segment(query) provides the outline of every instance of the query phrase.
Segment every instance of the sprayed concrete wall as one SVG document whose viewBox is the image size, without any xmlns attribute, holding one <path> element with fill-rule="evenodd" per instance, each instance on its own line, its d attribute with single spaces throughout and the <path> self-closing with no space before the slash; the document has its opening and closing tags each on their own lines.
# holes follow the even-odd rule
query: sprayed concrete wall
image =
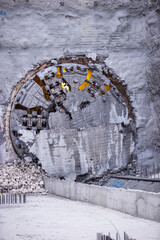
<svg viewBox="0 0 160 240">
<path fill-rule="evenodd" d="M 0 18 L 1 38 L 0 52 L 1 65 L 0 76 L 0 148 L 0 163 L 2 164 L 10 160 L 11 156 L 16 159 L 16 155 L 11 147 L 7 143 L 11 144 L 5 132 L 5 126 L 9 127 L 4 118 L 6 113 L 12 90 L 17 84 L 30 70 L 34 70 L 43 63 L 70 53 L 77 55 L 78 53 L 87 54 L 88 57 L 96 58 L 96 55 L 103 56 L 103 61 L 124 81 L 135 117 L 135 121 L 134 142 L 131 132 L 125 134 L 128 138 L 126 146 L 122 139 L 122 129 L 118 130 L 118 126 L 125 120 L 121 118 L 119 122 L 114 122 L 115 126 L 112 125 L 115 118 L 107 118 L 108 116 L 113 116 L 114 108 L 117 104 L 112 96 L 108 97 L 111 102 L 106 109 L 102 102 L 95 101 L 92 105 L 93 110 L 98 109 L 99 113 L 95 116 L 90 117 L 90 109 L 84 126 L 81 116 L 84 116 L 82 111 L 81 115 L 73 109 L 78 106 L 70 103 L 69 99 L 75 99 L 70 97 L 66 102 L 67 108 L 72 107 L 73 112 L 75 112 L 73 119 L 79 128 L 87 127 L 78 133 L 74 129 L 68 122 L 65 115 L 57 113 L 56 117 L 57 121 L 53 121 L 52 113 L 49 119 L 51 128 L 51 132 L 41 132 L 37 135 L 31 132 L 33 143 L 32 150 L 49 171 L 49 163 L 54 155 L 53 163 L 57 158 L 55 152 L 59 150 L 56 144 L 54 151 L 52 145 L 54 145 L 51 138 L 48 146 L 47 140 L 44 145 L 42 140 L 53 134 L 55 138 L 64 138 L 67 133 L 69 128 L 73 128 L 71 132 L 75 132 L 74 145 L 78 148 L 73 147 L 68 154 L 68 147 L 69 141 L 64 140 L 65 149 L 67 157 L 71 162 L 66 161 L 67 168 L 62 170 L 58 164 L 54 171 L 64 172 L 69 173 L 68 168 L 75 169 L 75 165 L 81 165 L 81 173 L 85 172 L 87 168 L 100 173 L 103 168 L 125 166 L 127 162 L 130 158 L 137 161 L 137 169 L 145 172 L 147 168 L 150 173 L 160 169 L 159 162 L 160 148 L 159 129 L 160 116 L 159 107 L 159 71 L 158 67 L 159 57 L 159 36 L 159 14 L 158 1 L 89 1 L 20 1 L 4 1 L 0 0 L 0 6 L 1 15 Z M 112 132 L 112 147 L 109 138 L 104 145 L 104 152 L 100 149 L 98 144 L 94 145 L 96 141 L 91 139 L 92 142 L 86 144 L 84 139 L 80 140 L 80 136 L 87 136 L 96 132 L 96 139 L 103 138 L 103 133 L 109 134 L 110 131 L 105 130 L 107 126 L 116 130 Z M 109 148 L 111 156 L 106 158 L 105 149 Z M 41 153 L 43 149 L 48 158 L 45 159 Z M 118 153 L 116 149 L 120 148 L 123 143 L 122 151 Z M 109 108 L 110 110 L 108 115 L 103 115 Z M 101 129 L 104 125 L 104 131 L 99 131 L 96 129 Z M 122 116 L 116 109 L 116 115 Z M 65 122 L 65 130 L 61 132 Z M 65 157 L 60 153 L 61 158 L 60 161 Z M 99 119 L 100 113 L 102 117 L 100 122 Z M 45 163 L 49 158 L 48 165 Z M 80 119 L 79 124 L 76 119 Z M 87 149 L 92 149 L 91 153 Z M 24 139 L 24 133 L 21 137 Z M 89 129 L 92 125 L 93 129 Z M 116 141 L 118 135 L 118 143 Z M 75 156 L 74 161 L 72 156 Z M 86 148 L 87 150 L 82 152 Z"/>
<path fill-rule="evenodd" d="M 160 222 L 160 194 L 158 193 L 147 192 L 138 190 L 121 189 L 117 189 L 108 187 L 97 186 L 93 185 L 89 185 L 81 183 L 77 183 L 63 180 L 53 179 L 45 179 L 45 187 L 50 193 L 67 198 L 78 201 L 82 201 L 98 205 L 109 208 L 138 217 L 144 218 Z"/>
</svg>

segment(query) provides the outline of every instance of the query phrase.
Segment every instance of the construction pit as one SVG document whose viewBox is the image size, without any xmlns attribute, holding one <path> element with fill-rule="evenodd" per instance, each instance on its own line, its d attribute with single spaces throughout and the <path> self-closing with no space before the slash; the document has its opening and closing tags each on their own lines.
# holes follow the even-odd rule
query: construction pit
<svg viewBox="0 0 160 240">
<path fill-rule="evenodd" d="M 158 1 L 76 1 L 24 1 L 0 0 L 0 57 L 1 61 L 0 76 L 0 195 L 0 240 L 23 239 L 96 239 L 97 233 L 103 233 L 107 236 L 111 235 L 113 239 L 123 239 L 125 230 L 131 239 L 159 239 L 160 205 L 160 164 L 159 160 L 160 152 L 160 114 L 159 107 L 160 103 L 159 92 L 159 6 Z M 57 219 L 54 219 L 52 212 L 56 213 Z M 105 219 L 107 214 L 108 226 Z M 123 213 L 114 212 L 115 210 Z"/>
</svg>

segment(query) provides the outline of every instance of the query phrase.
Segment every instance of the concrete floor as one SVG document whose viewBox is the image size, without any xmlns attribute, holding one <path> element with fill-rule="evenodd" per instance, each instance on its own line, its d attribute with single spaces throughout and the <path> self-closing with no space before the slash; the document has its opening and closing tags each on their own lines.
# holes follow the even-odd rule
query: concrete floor
<svg viewBox="0 0 160 240">
<path fill-rule="evenodd" d="M 131 237 L 137 240 L 160 240 L 160 223 L 138 218 L 125 214 L 109 209 L 80 202 L 76 202 L 66 199 L 49 195 L 44 196 L 27 196 L 27 204 L 7 205 L 0 205 L 0 240 L 82 240 L 80 239 L 89 240 L 96 240 L 96 233 L 101 232 L 107 235 L 109 231 L 114 239 L 118 229 L 122 240 L 124 231 Z"/>
</svg>

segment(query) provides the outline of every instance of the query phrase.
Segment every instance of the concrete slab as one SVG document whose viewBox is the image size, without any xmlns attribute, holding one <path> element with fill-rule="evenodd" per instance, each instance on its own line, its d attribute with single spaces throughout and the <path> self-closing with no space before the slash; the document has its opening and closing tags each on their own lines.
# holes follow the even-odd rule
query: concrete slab
<svg viewBox="0 0 160 240">
<path fill-rule="evenodd" d="M 101 232 L 107 235 L 109 231 L 114 239 L 118 230 L 122 240 L 123 233 L 124 231 L 131 237 L 137 240 L 159 240 L 160 232 L 160 223 L 155 222 L 138 218 L 106 208 L 76 201 L 77 202 L 51 195 L 45 196 L 27 196 L 27 204 L 7 205 L 0 206 L 0 240 L 76 240 L 96 240 L 96 233 Z"/>
</svg>

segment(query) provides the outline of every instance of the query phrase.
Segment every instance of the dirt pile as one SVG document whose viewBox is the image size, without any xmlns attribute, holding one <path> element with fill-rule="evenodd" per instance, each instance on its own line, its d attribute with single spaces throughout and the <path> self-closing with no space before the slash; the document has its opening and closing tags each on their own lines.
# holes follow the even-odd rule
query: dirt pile
<svg viewBox="0 0 160 240">
<path fill-rule="evenodd" d="M 8 163 L 4 166 L 0 166 L 0 191 L 2 192 L 17 193 L 44 193 L 46 192 L 44 188 L 43 176 L 47 176 L 47 175 L 41 167 L 36 165 L 36 164 L 21 160 L 17 161 L 16 160 L 12 163 Z"/>
</svg>

